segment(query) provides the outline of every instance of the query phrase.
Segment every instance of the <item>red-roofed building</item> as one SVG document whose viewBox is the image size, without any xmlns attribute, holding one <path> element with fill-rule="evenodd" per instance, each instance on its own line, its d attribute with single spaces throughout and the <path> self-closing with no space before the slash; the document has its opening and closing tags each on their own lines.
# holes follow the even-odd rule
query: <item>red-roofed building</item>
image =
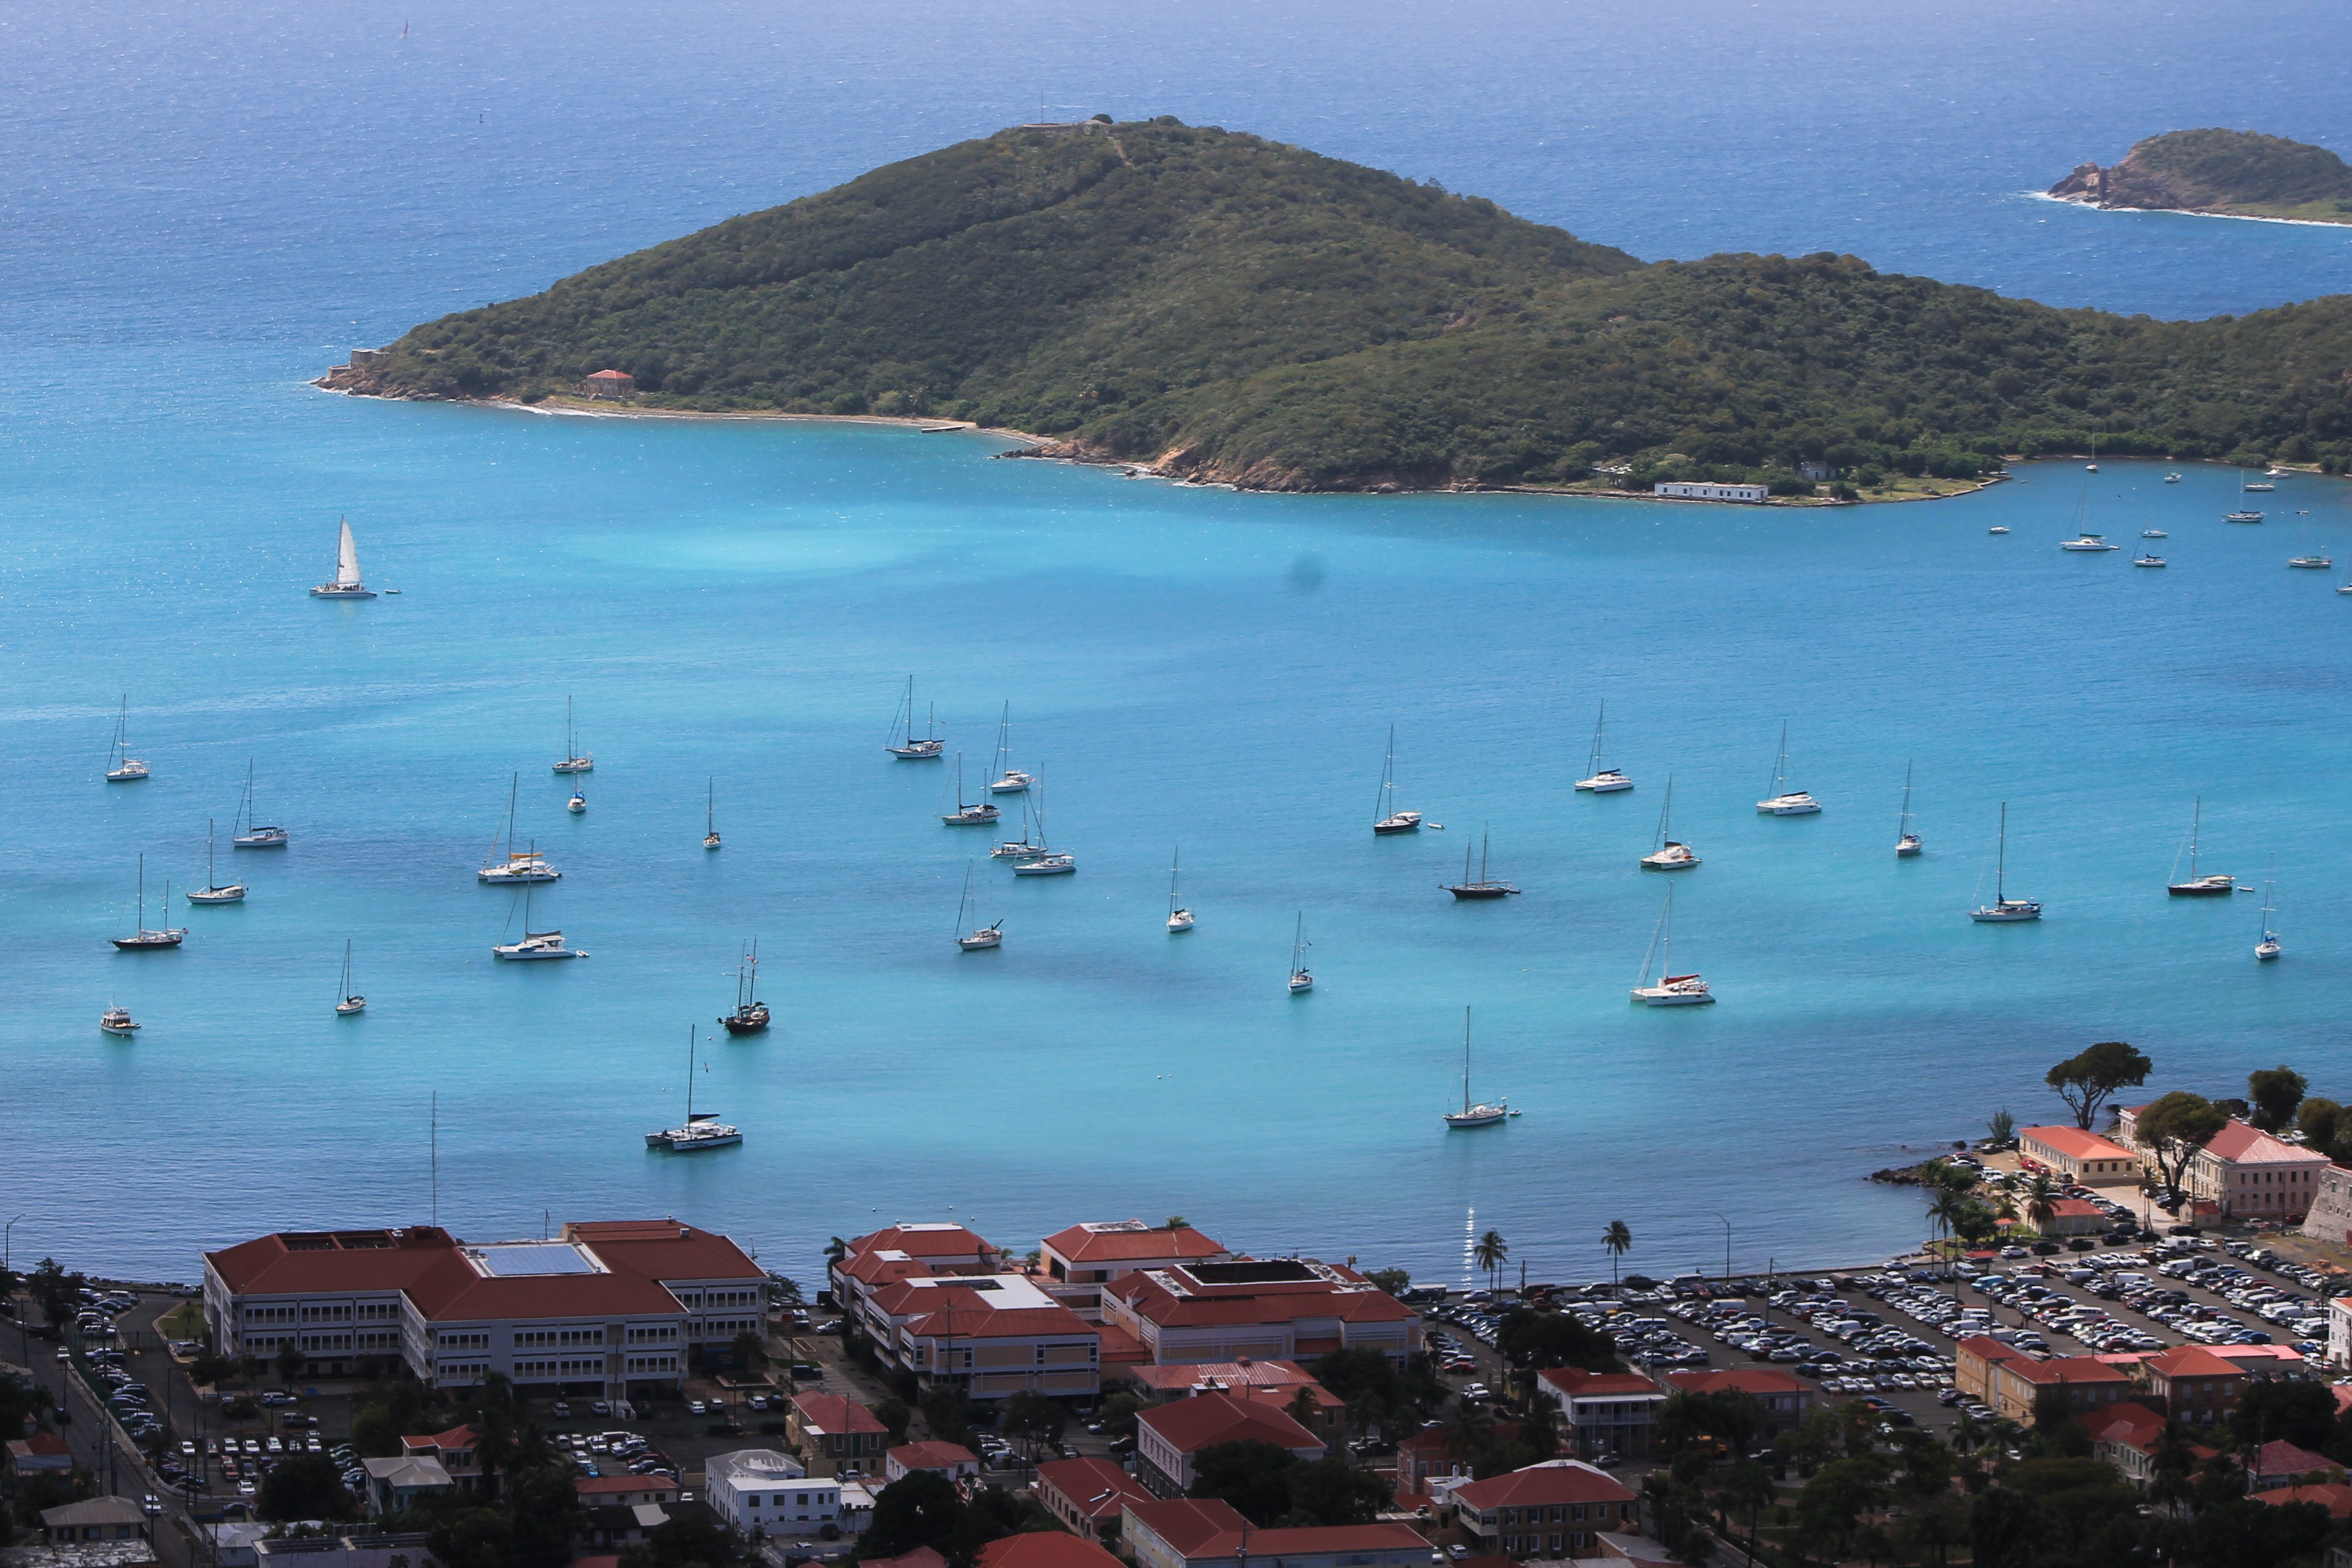
<svg viewBox="0 0 2352 1568">
<path fill-rule="evenodd" d="M 1037 1467 L 1033 1490 L 1048 1513 L 1073 1531 L 1099 1541 L 1114 1533 L 1127 1503 L 1150 1500 L 1151 1495 L 1118 1465 L 1103 1458 L 1085 1458 L 1045 1462 Z"/>
<path fill-rule="evenodd" d="M 1955 1352 L 1955 1386 L 1990 1405 L 1997 1415 L 2021 1421 L 2032 1421 L 2039 1398 L 2049 1390 L 2063 1392 L 2069 1415 L 2079 1416 L 2129 1397 L 2134 1391 L 2132 1374 L 2107 1358 L 2094 1356 L 2039 1358 L 1985 1334 L 1959 1340 Z"/>
<path fill-rule="evenodd" d="M 869 1557 L 861 1559 L 858 1568 L 947 1568 L 946 1561 L 938 1552 L 927 1545 L 895 1557 Z"/>
<path fill-rule="evenodd" d="M 1137 1416 L 1138 1479 L 1157 1498 L 1179 1497 L 1189 1491 L 1194 1480 L 1193 1460 L 1202 1449 L 1234 1441 L 1260 1441 L 1288 1451 L 1304 1461 L 1322 1458 L 1327 1451 L 1324 1442 L 1279 1409 L 1226 1394 L 1210 1393 L 1144 1410 Z"/>
<path fill-rule="evenodd" d="M 481 1479 L 481 1469 L 476 1451 L 479 1437 L 469 1424 L 430 1435 L 404 1436 L 401 1440 L 404 1457 L 414 1458 L 436 1458 L 462 1495 L 470 1496 Z"/>
<path fill-rule="evenodd" d="M 1123 1568 L 1118 1560 L 1090 1536 L 1079 1536 L 1058 1531 L 1036 1531 L 1003 1538 L 984 1545 L 977 1555 L 977 1568 Z"/>
<path fill-rule="evenodd" d="M 883 1470 L 888 1442 L 888 1429 L 866 1405 L 843 1396 L 812 1392 L 793 1395 L 786 1420 L 787 1436 L 798 1450 L 811 1476 L 876 1475 Z"/>
<path fill-rule="evenodd" d="M 1670 1371 L 1664 1374 L 1668 1387 L 1701 1394 L 1738 1391 L 1751 1396 L 1762 1408 L 1768 1431 L 1779 1431 L 1800 1424 L 1812 1408 L 1813 1389 L 1789 1373 L 1771 1367 L 1758 1365 L 1701 1371 Z"/>
<path fill-rule="evenodd" d="M 2352 1519 L 2352 1485 L 2336 1482 L 2280 1488 L 2258 1491 L 2252 1494 L 2254 1500 L 2275 1506 L 2282 1506 L 2291 1503 L 2313 1503 L 2326 1508 L 2332 1518 L 2338 1521 Z"/>
<path fill-rule="evenodd" d="M 2319 1195 L 2322 1174 L 2331 1167 L 2327 1155 L 2305 1146 L 2291 1143 L 2234 1118 L 2189 1158 L 2181 1184 L 2186 1195 L 2221 1219 L 2262 1218 L 2282 1225 L 2300 1224 Z M 2137 1118 L 2147 1106 L 2128 1108 L 2118 1114 L 2120 1133 L 2138 1148 Z"/>
<path fill-rule="evenodd" d="M 887 1451 L 885 1471 L 886 1481 L 896 1481 L 917 1472 L 937 1473 L 956 1485 L 977 1479 L 980 1470 L 979 1457 L 959 1444 L 935 1440 L 902 1445 Z"/>
<path fill-rule="evenodd" d="M 625 1398 L 632 1384 L 675 1391 L 695 1351 L 731 1346 L 734 1336 L 764 1321 L 765 1274 L 726 1237 L 667 1220 L 567 1225 L 559 1239 L 466 1244 L 433 1226 L 394 1230 L 274 1234 L 205 1256 L 205 1311 L 215 1347 L 226 1354 L 273 1357 L 291 1346 L 325 1375 L 351 1374 L 364 1360 L 400 1360 L 417 1376 L 442 1387 L 475 1386 L 494 1371 L 531 1392 Z"/>
<path fill-rule="evenodd" d="M 2226 1418 L 2243 1391 L 2246 1379 L 2243 1370 L 2203 1346 L 2179 1346 L 2145 1359 L 2141 1365 L 2148 1398 L 2174 1418 L 2192 1426 L 2208 1426 Z"/>
<path fill-rule="evenodd" d="M 635 389 L 635 378 L 630 374 L 610 369 L 593 373 L 583 378 L 580 385 L 581 395 L 592 397 L 615 397 L 632 395 Z"/>
<path fill-rule="evenodd" d="M 9 1471 L 20 1477 L 47 1474 L 69 1474 L 73 1467 L 71 1450 L 64 1438 L 55 1432 L 38 1431 L 21 1438 L 8 1440 L 5 1445 Z"/>
<path fill-rule="evenodd" d="M 2085 1200 L 2060 1197 L 2053 1202 L 2051 1218 L 2039 1224 L 2038 1228 L 2042 1237 L 2054 1238 L 2099 1234 L 2115 1223 L 2096 1205 Z"/>
<path fill-rule="evenodd" d="M 1024 1273 L 1002 1272 L 1003 1255 L 982 1238 L 959 1226 L 899 1224 L 856 1239 L 830 1269 L 837 1302 L 887 1364 L 910 1371 L 923 1387 L 949 1382 L 975 1400 L 1003 1398 L 1022 1391 L 1090 1400 L 1100 1386 L 1101 1334 Z"/>
<path fill-rule="evenodd" d="M 2326 1481 L 2342 1482 L 2346 1468 L 2323 1455 L 2283 1440 L 2273 1440 L 2258 1448 L 2253 1465 L 2250 1467 L 2249 1481 L 2252 1489 L 2258 1489 L 2302 1484 L 2305 1478 L 2316 1476 Z"/>
<path fill-rule="evenodd" d="M 2161 1415 L 2137 1401 L 2125 1400 L 2086 1414 L 2078 1419 L 2093 1444 L 2093 1457 L 2111 1465 L 2130 1480 L 2145 1488 L 2153 1476 L 2156 1459 L 2167 1422 Z"/>
<path fill-rule="evenodd" d="M 1558 1405 L 1578 1458 L 1641 1457 L 1650 1454 L 1656 1413 L 1668 1397 L 1667 1389 L 1641 1373 L 1596 1373 L 1579 1368 L 1545 1369 L 1538 1373 L 1538 1391 Z"/>
<path fill-rule="evenodd" d="M 1328 1447 L 1345 1441 L 1346 1405 L 1296 1363 L 1285 1361 L 1245 1362 L 1135 1366 L 1128 1374 L 1139 1387 L 1164 1400 L 1184 1398 L 1213 1391 L 1272 1405 L 1298 1420 Z M 1311 1410 L 1302 1418 L 1299 1404 L 1302 1391 Z"/>
<path fill-rule="evenodd" d="M 1100 1321 L 1100 1287 L 1138 1270 L 1192 1263 L 1231 1260 L 1232 1255 L 1223 1245 L 1191 1226 L 1150 1226 L 1138 1218 L 1125 1221 L 1078 1224 L 1045 1237 L 1040 1247 L 1041 1265 L 1049 1280 L 1047 1291 L 1090 1321 Z"/>
<path fill-rule="evenodd" d="M 1104 1287 L 1101 1304 L 1105 1323 L 1133 1335 L 1154 1363 L 1311 1359 L 1341 1348 L 1375 1348 L 1401 1362 L 1422 1348 L 1419 1315 L 1349 1268 L 1308 1258 L 1289 1258 L 1190 1264 L 1139 1270 Z"/>
<path fill-rule="evenodd" d="M 1605 1472 L 1578 1460 L 1553 1460 L 1486 1479 L 1451 1483 L 1441 1489 L 1440 1501 L 1475 1542 L 1474 1550 L 1519 1561 L 1601 1556 L 1596 1536 L 1601 1532 L 1640 1534 L 1642 1529 L 1640 1503 L 1634 1493 Z"/>
<path fill-rule="evenodd" d="M 2107 1139 L 2070 1125 L 2028 1127 L 2018 1131 L 2021 1163 L 2048 1170 L 2079 1184 L 2092 1185 L 2137 1183 L 2143 1167 L 2137 1152 Z"/>
<path fill-rule="evenodd" d="M 1138 1568 L 1427 1568 L 1430 1548 L 1426 1540 L 1402 1523 L 1294 1529 L 1253 1529 L 1237 1510 L 1223 1500 L 1175 1498 L 1132 1503 L 1125 1510 L 1121 1535 Z"/>
</svg>

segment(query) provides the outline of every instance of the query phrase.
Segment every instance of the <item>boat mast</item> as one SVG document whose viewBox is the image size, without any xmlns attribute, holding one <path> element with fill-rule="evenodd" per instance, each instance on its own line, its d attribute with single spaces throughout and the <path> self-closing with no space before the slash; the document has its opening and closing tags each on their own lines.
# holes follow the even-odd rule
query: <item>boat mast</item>
<svg viewBox="0 0 2352 1568">
<path fill-rule="evenodd" d="M 143 852 L 138 858 L 138 889 L 137 931 L 144 931 L 143 918 Z"/>
<path fill-rule="evenodd" d="M 1777 799 L 1784 793 L 1785 767 L 1787 750 L 1786 746 L 1788 721 L 1784 721 L 1771 790 L 1771 796 Z"/>
<path fill-rule="evenodd" d="M 2198 847 L 2200 830 L 2201 824 L 2201 795 L 2195 798 L 2192 813 L 2192 835 L 2189 847 L 2190 868 L 2190 881 L 2197 881 Z"/>
<path fill-rule="evenodd" d="M 512 832 L 515 816 L 517 793 L 519 789 L 519 769 L 510 778 L 510 797 L 506 842 L 509 858 L 512 859 Z"/>
<path fill-rule="evenodd" d="M 1903 803 L 1898 826 L 1898 839 L 1907 835 L 1907 826 L 1910 816 L 1909 804 L 1912 792 L 1912 763 L 1906 760 L 1906 772 Z"/>
<path fill-rule="evenodd" d="M 2000 806 L 2000 829 L 1997 854 L 1997 877 L 1996 909 L 2005 902 L 2005 822 L 2006 804 L 2004 800 Z"/>
<path fill-rule="evenodd" d="M 1670 772 L 1662 805 L 1661 818 L 1654 847 L 1654 852 L 1662 850 L 1670 830 L 1670 816 L 1673 776 Z"/>
<path fill-rule="evenodd" d="M 1463 1083 L 1464 1087 L 1464 1113 L 1467 1113 L 1471 1108 L 1470 1078 L 1470 1039 L 1471 1008 L 1465 1005 L 1465 1015 Z"/>
<path fill-rule="evenodd" d="M 1170 913 L 1171 920 L 1179 905 L 1181 866 L 1181 846 L 1177 846 L 1171 862 L 1171 877 L 1170 900 Z"/>
<path fill-rule="evenodd" d="M 707 815 L 706 819 L 707 836 L 715 833 L 715 777 L 707 777 Z"/>
<path fill-rule="evenodd" d="M 1596 728 L 1591 754 L 1589 762 L 1590 776 L 1597 776 L 1600 772 L 1603 752 L 1603 734 L 1605 723 L 1605 699 L 1600 705 L 1596 721 Z"/>
<path fill-rule="evenodd" d="M 1394 728 L 1393 723 L 1390 726 L 1383 775 L 1376 804 L 1374 821 L 1376 825 L 1390 814 L 1393 788 Z"/>
</svg>

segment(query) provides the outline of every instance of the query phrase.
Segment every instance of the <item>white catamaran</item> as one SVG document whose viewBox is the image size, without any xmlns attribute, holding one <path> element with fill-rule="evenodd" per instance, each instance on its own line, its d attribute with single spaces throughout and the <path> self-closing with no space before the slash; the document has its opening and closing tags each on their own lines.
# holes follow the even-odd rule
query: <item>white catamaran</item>
<svg viewBox="0 0 2352 1568">
<path fill-rule="evenodd" d="M 1634 787 L 1633 781 L 1618 769 L 1602 767 L 1605 711 L 1605 701 L 1601 705 L 1589 762 L 1590 776 L 1575 782 L 1573 787 L 1576 791 L 1599 794 L 1631 790 Z"/>
<path fill-rule="evenodd" d="M 1670 773 L 1664 790 L 1661 814 L 1652 852 L 1642 857 L 1639 863 L 1645 869 L 1671 871 L 1695 868 L 1703 863 L 1686 843 L 1672 839 L 1670 821 L 1673 777 Z"/>
<path fill-rule="evenodd" d="M 562 931 L 531 931 L 530 916 L 531 889 L 525 888 L 522 915 L 523 936 L 520 942 L 493 945 L 494 958 L 509 962 L 530 962 L 580 959 L 589 956 L 585 952 L 567 947 Z"/>
<path fill-rule="evenodd" d="M 1712 1005 L 1717 1000 L 1699 973 L 1675 974 L 1671 973 L 1672 915 L 1674 890 L 1670 884 L 1660 921 L 1643 962 L 1640 983 L 1632 990 L 1630 1000 L 1652 1007 Z M 1653 958 L 1658 961 L 1657 981 L 1651 983 Z"/>
<path fill-rule="evenodd" d="M 1005 703 L 1000 725 L 1000 734 L 993 770 L 997 775 L 988 785 L 990 794 L 1016 794 L 1024 792 L 1035 782 L 1035 776 L 1011 764 L 1009 700 Z"/>
<path fill-rule="evenodd" d="M 519 772 L 511 779 L 509 805 L 504 825 L 505 855 L 501 860 L 496 839 L 484 865 L 478 871 L 478 880 L 488 884 L 521 884 L 548 882 L 562 879 L 562 873 L 549 865 L 534 847 L 518 850 L 513 846 Z"/>
<path fill-rule="evenodd" d="M 1787 816 L 1818 814 L 1822 807 L 1809 792 L 1801 790 L 1790 791 L 1786 786 L 1787 741 L 1788 724 L 1784 721 L 1769 795 L 1756 804 L 1759 814 Z"/>
<path fill-rule="evenodd" d="M 352 531 L 346 518 L 341 521 L 336 574 L 331 582 L 316 585 L 310 590 L 310 595 L 323 598 L 350 600 L 373 599 L 377 595 L 365 587 L 362 576 Z"/>
<path fill-rule="evenodd" d="M 2040 902 L 2025 900 L 2009 900 L 2005 893 L 2005 839 L 2006 805 L 2004 801 L 2000 807 L 2000 830 L 1997 855 L 1996 899 L 1991 904 L 1978 907 L 1970 911 L 1970 919 L 1979 923 L 2011 923 L 2038 921 L 2043 912 L 2043 907 Z"/>
<path fill-rule="evenodd" d="M 689 1066 L 686 1121 L 679 1126 L 645 1134 L 646 1148 L 678 1153 L 697 1152 L 738 1145 L 743 1141 L 738 1127 L 719 1121 L 715 1113 L 696 1113 L 692 1108 L 694 1081 L 696 1075 L 697 1026 L 689 1026 Z"/>
<path fill-rule="evenodd" d="M 185 895 L 189 902 L 200 905 L 216 905 L 240 902 L 246 898 L 247 889 L 241 882 L 224 886 L 217 883 L 214 867 L 214 822 L 208 818 L 207 828 L 207 876 L 205 888 L 201 890 L 188 890 Z"/>
</svg>

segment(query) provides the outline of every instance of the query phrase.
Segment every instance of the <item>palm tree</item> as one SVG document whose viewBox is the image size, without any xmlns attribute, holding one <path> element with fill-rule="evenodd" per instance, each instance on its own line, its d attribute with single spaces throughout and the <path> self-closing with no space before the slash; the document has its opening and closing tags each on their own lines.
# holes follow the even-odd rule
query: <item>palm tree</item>
<svg viewBox="0 0 2352 1568">
<path fill-rule="evenodd" d="M 1496 1289 L 1499 1268 L 1508 1258 L 1508 1246 L 1497 1230 L 1490 1228 L 1475 1243 L 1473 1255 L 1475 1267 L 1490 1273 L 1490 1290 Z"/>
<path fill-rule="evenodd" d="M 2045 1171 L 2036 1173 L 2026 1190 L 2025 1214 L 2038 1231 L 2046 1235 L 2046 1227 L 2055 1216 L 2057 1204 L 2063 1196 L 2063 1190 L 2050 1173 Z"/>
<path fill-rule="evenodd" d="M 1631 1247 L 1633 1239 L 1629 1226 L 1621 1219 L 1611 1221 L 1601 1239 L 1603 1247 L 1612 1254 L 1612 1291 L 1617 1288 L 1619 1266 L 1622 1257 Z"/>
<path fill-rule="evenodd" d="M 843 1238 L 837 1236 L 830 1237 L 824 1255 L 828 1267 L 840 1263 L 845 1257 L 849 1244 Z"/>
<path fill-rule="evenodd" d="M 1452 1418 L 1444 1427 L 1446 1453 L 1459 1462 L 1467 1463 L 1486 1449 L 1492 1438 L 1492 1421 L 1485 1410 L 1468 1400 L 1457 1399 Z"/>
</svg>

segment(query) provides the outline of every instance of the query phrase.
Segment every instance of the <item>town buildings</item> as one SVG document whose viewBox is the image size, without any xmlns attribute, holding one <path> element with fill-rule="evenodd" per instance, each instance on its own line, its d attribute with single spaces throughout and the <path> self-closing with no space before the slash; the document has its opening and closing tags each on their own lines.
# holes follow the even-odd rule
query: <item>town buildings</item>
<svg viewBox="0 0 2352 1568">
<path fill-rule="evenodd" d="M 1431 1549 L 1427 1541 L 1403 1523 L 1290 1529 L 1255 1529 L 1223 1500 L 1174 1498 L 1130 1504 L 1123 1516 L 1122 1537 L 1137 1568 L 1428 1568 Z"/>
<path fill-rule="evenodd" d="M 1769 499 L 1769 487 L 1759 484 L 1667 481 L 1654 484 L 1654 494 L 1662 498 L 1762 503 Z"/>
<path fill-rule="evenodd" d="M 1133 1337 L 1147 1362 L 1162 1364 L 1270 1360 L 1307 1361 L 1341 1348 L 1374 1348 L 1401 1363 L 1423 1346 L 1420 1316 L 1349 1268 L 1309 1258 L 1286 1258 L 1174 1265 L 1131 1273 L 1105 1287 L 1101 1298 L 1103 1322 Z"/>
<path fill-rule="evenodd" d="M 1693 1393 L 1706 1394 L 1736 1391 L 1751 1396 L 1762 1409 L 1768 1431 L 1778 1432 L 1799 1425 L 1813 1407 L 1813 1389 L 1792 1374 L 1773 1367 L 1750 1365 L 1703 1371 L 1669 1371 L 1664 1377 L 1669 1387 Z"/>
<path fill-rule="evenodd" d="M 1570 1437 L 1579 1458 L 1590 1460 L 1606 1456 L 1638 1457 L 1651 1453 L 1655 1415 L 1669 1395 L 1665 1388 L 1641 1373 L 1598 1373 L 1573 1367 L 1539 1371 L 1537 1383 L 1541 1394 L 1552 1400 L 1561 1410 L 1564 1434 Z"/>
<path fill-rule="evenodd" d="M 291 1345 L 322 1375 L 354 1375 L 363 1362 L 403 1363 L 420 1379 L 443 1387 L 471 1387 L 496 1371 L 520 1389 L 625 1399 L 632 1385 L 677 1389 L 689 1363 L 730 1357 L 736 1335 L 762 1328 L 767 1280 L 755 1263 L 725 1237 L 667 1220 L 567 1224 L 557 1239 L 465 1244 L 440 1227 L 275 1234 L 205 1256 L 204 1310 L 216 1351 L 268 1360 Z"/>
<path fill-rule="evenodd" d="M 2117 1366 L 2095 1356 L 2041 1358 L 1987 1335 L 1971 1335 L 1958 1342 L 1955 1352 L 1954 1385 L 1989 1405 L 1998 1416 L 2029 1423 L 2037 1417 L 2037 1401 L 2051 1392 L 2062 1396 L 2069 1413 L 2079 1417 L 2126 1398 L 2134 1391 L 2131 1376 Z"/>
<path fill-rule="evenodd" d="M 959 1444 L 932 1440 L 904 1445 L 889 1449 L 886 1456 L 885 1482 L 894 1482 L 917 1472 L 932 1472 L 959 1486 L 976 1481 L 980 1473 L 979 1457 Z"/>
<path fill-rule="evenodd" d="M 606 369 L 587 374 L 579 384 L 581 395 L 591 397 L 624 397 L 635 395 L 635 384 L 633 374 L 613 369 Z"/>
<path fill-rule="evenodd" d="M 808 1475 L 800 1460 L 772 1449 L 744 1449 L 714 1456 L 705 1462 L 705 1499 L 713 1512 L 726 1524 L 751 1538 L 809 1537 L 835 1540 L 859 1524 L 845 1509 L 845 1484 L 837 1478 Z"/>
<path fill-rule="evenodd" d="M 2140 1157 L 2134 1150 L 2069 1124 L 2024 1128 L 2018 1132 L 2018 1152 L 2022 1161 L 2082 1185 L 2137 1184 L 2143 1171 Z"/>
<path fill-rule="evenodd" d="M 1141 1411 L 1137 1416 L 1137 1479 L 1157 1498 L 1181 1497 L 1191 1489 L 1194 1479 L 1193 1460 L 1202 1450 L 1219 1444 L 1238 1441 L 1264 1442 L 1307 1461 L 1322 1458 L 1328 1449 L 1320 1439 L 1277 1407 L 1221 1393 L 1209 1393 Z"/>
<path fill-rule="evenodd" d="M 1520 1561 L 1601 1556 L 1596 1536 L 1602 1531 L 1635 1533 L 1641 1529 L 1641 1508 L 1634 1493 L 1605 1472 L 1580 1461 L 1560 1458 L 1481 1480 L 1446 1482 L 1438 1487 L 1438 1500 L 1476 1542 L 1475 1553 Z"/>
<path fill-rule="evenodd" d="M 961 1226 L 901 1224 L 856 1239 L 830 1268 L 836 1300 L 886 1366 L 907 1370 L 924 1387 L 949 1382 L 975 1400 L 1000 1399 L 1023 1391 L 1078 1399 L 1093 1398 L 1100 1385 L 1101 1333 L 1025 1273 L 1004 1271 L 1002 1252 Z"/>
<path fill-rule="evenodd" d="M 1208 1393 L 1223 1393 L 1275 1406 L 1304 1426 L 1330 1447 L 1346 1442 L 1346 1405 L 1296 1362 L 1276 1360 L 1137 1365 L 1128 1369 L 1126 1375 L 1136 1386 L 1166 1401 Z"/>
<path fill-rule="evenodd" d="M 1189 1226 L 1151 1226 L 1138 1219 L 1074 1225 L 1042 1240 L 1038 1265 L 1050 1282 L 1045 1286 L 1049 1294 L 1091 1321 L 1100 1322 L 1101 1287 L 1140 1270 L 1231 1259 L 1233 1255 L 1218 1242 Z"/>
<path fill-rule="evenodd" d="M 2234 1118 L 2190 1156 L 2183 1173 L 2182 1191 L 2200 1213 L 2227 1220 L 2263 1219 L 2280 1225 L 2301 1225 L 2321 1194 L 2323 1174 L 2332 1167 L 2326 1153 L 2284 1141 Z M 2147 1106 L 2128 1108 L 2118 1114 L 2118 1133 L 2138 1152 L 2149 1171 L 2155 1170 L 2154 1154 L 2137 1136 L 2137 1118 Z"/>
<path fill-rule="evenodd" d="M 811 1476 L 877 1475 L 884 1469 L 889 1437 L 887 1427 L 862 1404 L 844 1396 L 811 1391 L 793 1395 L 786 1420 L 788 1440 L 797 1448 Z"/>
<path fill-rule="evenodd" d="M 2140 1364 L 2148 1398 L 2169 1415 L 2190 1426 L 2210 1426 L 2226 1418 L 2242 1393 L 2247 1380 L 2245 1372 L 2235 1363 L 2202 1346 L 2182 1345 L 2143 1359 Z"/>
<path fill-rule="evenodd" d="M 1151 1495 L 1118 1465 L 1106 1458 L 1084 1458 L 1048 1461 L 1038 1466 L 1033 1491 L 1052 1516 L 1075 1533 L 1099 1541 L 1116 1535 L 1125 1506 L 1132 1502 L 1150 1500 Z"/>
</svg>

